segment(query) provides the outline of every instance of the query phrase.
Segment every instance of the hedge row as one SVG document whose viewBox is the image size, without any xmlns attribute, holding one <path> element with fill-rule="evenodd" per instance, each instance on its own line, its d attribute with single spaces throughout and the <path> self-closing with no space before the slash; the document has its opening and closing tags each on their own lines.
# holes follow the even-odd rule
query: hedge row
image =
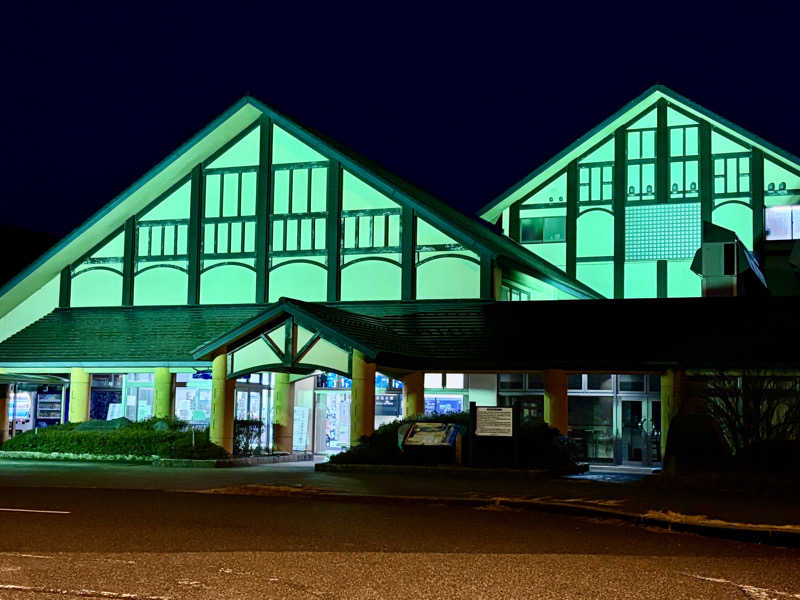
<svg viewBox="0 0 800 600">
<path fill-rule="evenodd" d="M 154 429 L 152 424 L 146 422 L 110 430 L 80 430 L 73 424 L 68 424 L 29 431 L 14 437 L 3 444 L 2 450 L 47 452 L 59 452 L 81 454 L 112 455 L 157 456 L 164 458 L 211 459 L 228 457 L 227 451 L 209 441 L 208 430 L 196 431 L 182 431 L 169 426 Z"/>
</svg>

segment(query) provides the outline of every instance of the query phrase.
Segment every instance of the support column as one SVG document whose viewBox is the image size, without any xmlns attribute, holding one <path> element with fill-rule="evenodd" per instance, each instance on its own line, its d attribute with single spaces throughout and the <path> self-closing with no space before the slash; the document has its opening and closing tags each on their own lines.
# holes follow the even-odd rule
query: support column
<svg viewBox="0 0 800 600">
<path fill-rule="evenodd" d="M 157 367 L 154 372 L 154 416 L 157 418 L 166 418 L 172 416 L 172 403 L 173 377 L 168 367 Z"/>
<path fill-rule="evenodd" d="M 361 436 L 373 434 L 374 429 L 375 405 L 375 379 L 376 369 L 375 364 L 366 362 L 364 355 L 358 350 L 352 349 L 352 380 L 350 414 L 350 442 L 352 446 L 358 445 Z"/>
<path fill-rule="evenodd" d="M 75 423 L 89 421 L 91 392 L 90 387 L 91 375 L 82 368 L 76 367 L 71 369 L 70 378 L 69 407 L 69 422 Z"/>
<path fill-rule="evenodd" d="M 275 451 L 292 453 L 293 449 L 293 426 L 294 406 L 293 387 L 290 383 L 289 373 L 274 373 L 273 402 L 273 446 Z"/>
<path fill-rule="evenodd" d="M 403 380 L 403 418 L 409 418 L 418 415 L 424 414 L 424 373 L 420 371 L 407 375 Z"/>
<path fill-rule="evenodd" d="M 669 368 L 661 377 L 661 457 L 665 455 L 668 433 L 671 421 L 679 412 L 681 401 L 681 391 L 683 375 L 682 371 L 676 371 Z"/>
<path fill-rule="evenodd" d="M 212 364 L 212 393 L 210 427 L 209 437 L 211 442 L 224 448 L 227 452 L 232 453 L 233 449 L 233 430 L 235 395 L 235 379 L 227 379 L 227 355 L 223 353 L 214 358 Z"/>
<path fill-rule="evenodd" d="M 10 384 L 0 384 L 0 443 L 7 441 L 9 437 L 9 428 L 8 409 L 11 390 Z"/>
<path fill-rule="evenodd" d="M 568 380 L 566 372 L 562 370 L 546 370 L 544 377 L 545 381 L 544 400 L 544 418 L 550 427 L 558 429 L 562 435 L 567 435 L 568 431 Z"/>
</svg>

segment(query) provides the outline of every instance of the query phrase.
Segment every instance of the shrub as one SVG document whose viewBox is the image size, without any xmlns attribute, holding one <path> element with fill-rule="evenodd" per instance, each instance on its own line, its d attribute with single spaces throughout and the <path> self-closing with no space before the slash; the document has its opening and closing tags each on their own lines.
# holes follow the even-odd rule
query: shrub
<svg viewBox="0 0 800 600">
<path fill-rule="evenodd" d="M 81 453 L 102 455 L 113 454 L 143 456 L 159 456 L 163 458 L 225 458 L 227 454 L 224 449 L 211 443 L 207 429 L 202 431 L 180 430 L 181 424 L 175 421 L 167 422 L 173 429 L 155 430 L 156 424 L 165 420 L 156 419 L 139 423 L 130 423 L 126 426 L 104 430 L 98 424 L 93 428 L 83 429 L 75 424 L 67 424 L 29 431 L 14 437 L 3 444 L 2 450 L 46 452 Z"/>
<path fill-rule="evenodd" d="M 233 431 L 233 452 L 234 456 L 251 456 L 258 447 L 264 426 L 263 422 L 257 419 L 248 419 L 244 420 L 235 420 Z"/>
<path fill-rule="evenodd" d="M 520 451 L 519 462 L 517 466 L 509 440 L 482 439 L 473 455 L 475 464 L 482 466 L 537 468 L 566 468 L 574 465 L 566 437 L 544 423 L 523 422 L 520 427 L 519 439 Z M 468 412 L 428 415 L 395 421 L 381 426 L 370 436 L 362 437 L 359 445 L 331 457 L 330 462 L 337 464 L 425 464 L 429 462 L 430 453 L 403 451 L 399 446 L 406 426 L 416 422 L 439 422 L 457 425 L 464 434 L 468 431 L 470 416 Z M 462 455 L 465 461 L 469 454 L 469 435 L 462 437 Z"/>
</svg>

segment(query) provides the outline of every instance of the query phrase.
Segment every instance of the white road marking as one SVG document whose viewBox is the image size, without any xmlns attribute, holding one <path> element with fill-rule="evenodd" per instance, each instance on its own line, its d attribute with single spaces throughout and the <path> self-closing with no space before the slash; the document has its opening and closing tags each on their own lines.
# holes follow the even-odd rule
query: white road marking
<svg viewBox="0 0 800 600">
<path fill-rule="evenodd" d="M 52 559 L 52 556 L 38 555 L 21 553 L 11 552 L 2 552 L 0 555 L 9 556 L 22 557 L 27 558 L 48 559 Z"/>
<path fill-rule="evenodd" d="M 10 508 L 0 508 L 0 512 L 14 512 L 31 513 L 54 514 L 71 514 L 71 511 L 48 510 L 32 509 Z"/>
<path fill-rule="evenodd" d="M 789 593 L 767 588 L 761 588 L 744 584 L 740 584 L 721 578 L 708 577 L 686 573 L 685 575 L 701 580 L 710 582 L 728 584 L 737 587 L 748 596 L 754 600 L 778 600 L 781 598 L 789 598 L 800 599 L 800 594 Z"/>
<path fill-rule="evenodd" d="M 15 591 L 44 593 L 65 596 L 69 595 L 73 596 L 94 598 L 98 597 L 119 600 L 170 600 L 168 596 L 144 596 L 132 593 L 126 593 L 102 591 L 86 589 L 73 590 L 54 588 L 49 588 L 42 586 L 25 586 L 10 584 L 0 584 L 0 589 Z"/>
</svg>

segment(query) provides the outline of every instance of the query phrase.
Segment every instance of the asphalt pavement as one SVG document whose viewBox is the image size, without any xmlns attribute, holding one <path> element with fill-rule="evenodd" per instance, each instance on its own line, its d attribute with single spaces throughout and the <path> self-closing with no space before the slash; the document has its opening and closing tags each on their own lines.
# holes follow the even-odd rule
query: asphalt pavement
<svg viewBox="0 0 800 600">
<path fill-rule="evenodd" d="M 308 497 L 261 497 L 138 490 L 3 487 L 0 508 L 0 598 L 14 600 L 62 598 L 124 598 L 128 600 L 278 598 L 349 600 L 388 598 L 561 598 L 622 599 L 729 598 L 774 599 L 800 598 L 800 550 L 755 545 L 632 526 L 621 522 L 513 510 L 492 505 L 465 507 L 430 504 L 374 504 L 344 500 L 324 501 Z"/>
<path fill-rule="evenodd" d="M 237 493 L 273 495 L 289 490 L 301 491 L 312 495 L 319 492 L 358 496 L 391 498 L 419 497 L 431 499 L 518 499 L 634 515 L 649 515 L 674 520 L 719 522 L 732 525 L 743 524 L 784 531 L 795 531 L 800 541 L 800 505 L 793 494 L 770 494 L 759 488 L 744 493 L 723 489 L 702 489 L 688 490 L 660 485 L 658 477 L 634 478 L 562 478 L 538 480 L 512 479 L 481 479 L 445 477 L 441 474 L 339 473 L 315 472 L 311 463 L 284 463 L 243 468 L 172 468 L 91 463 L 46 462 L 2 460 L 0 464 L 0 487 L 57 487 L 156 490 L 191 490 L 226 489 Z"/>
</svg>

